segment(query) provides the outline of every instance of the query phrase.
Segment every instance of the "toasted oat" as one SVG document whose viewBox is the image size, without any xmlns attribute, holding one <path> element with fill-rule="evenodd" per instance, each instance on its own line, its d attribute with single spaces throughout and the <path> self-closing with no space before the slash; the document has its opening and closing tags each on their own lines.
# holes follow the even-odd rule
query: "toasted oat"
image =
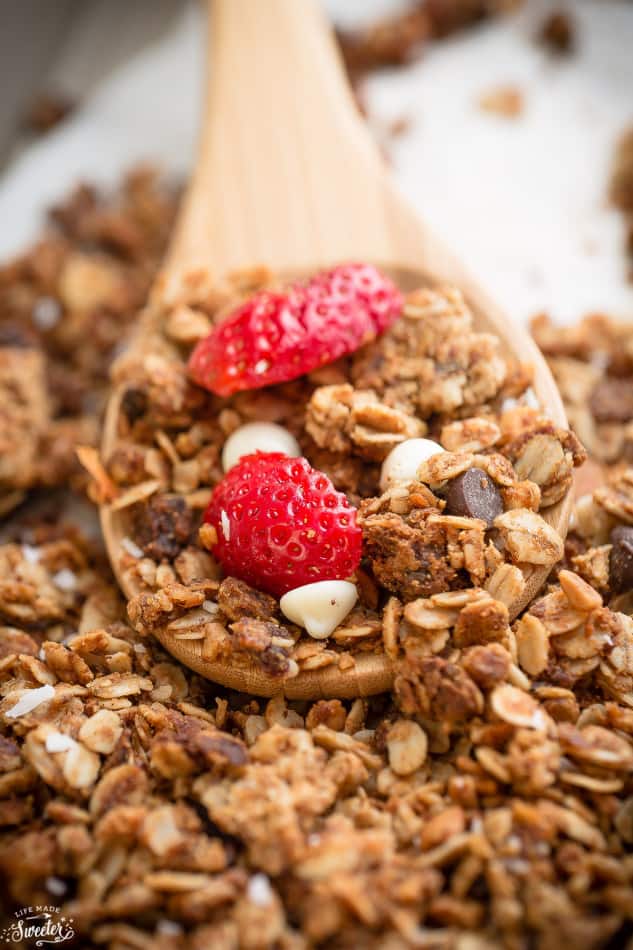
<svg viewBox="0 0 633 950">
<path fill-rule="evenodd" d="M 552 565 L 563 556 L 563 542 L 557 532 L 539 515 L 526 509 L 514 509 L 503 513 L 495 519 L 495 526 L 500 532 L 513 559 L 517 562 L 544 565 Z"/>
<path fill-rule="evenodd" d="M 514 726 L 535 729 L 543 732 L 547 726 L 547 717 L 536 702 L 524 692 L 510 685 L 502 685 L 495 688 L 490 697 L 491 709 L 500 719 Z"/>
<path fill-rule="evenodd" d="M 387 748 L 390 768 L 397 774 L 405 776 L 414 772 L 422 766 L 426 758 L 428 745 L 426 735 L 418 724 L 409 720 L 399 720 L 390 727 L 387 736 Z"/>
<path fill-rule="evenodd" d="M 454 453 L 477 453 L 493 446 L 499 441 L 501 434 L 499 426 L 492 419 L 474 417 L 443 425 L 440 436 L 440 442 L 447 451 Z"/>
<path fill-rule="evenodd" d="M 83 723 L 79 731 L 79 738 L 88 749 L 104 754 L 112 753 L 123 731 L 121 720 L 116 713 L 107 709 L 101 709 Z"/>
<path fill-rule="evenodd" d="M 503 603 L 509 607 L 521 597 L 525 589 L 525 579 L 522 572 L 515 565 L 507 564 L 501 564 L 487 580 L 485 588 L 492 598 Z"/>
</svg>

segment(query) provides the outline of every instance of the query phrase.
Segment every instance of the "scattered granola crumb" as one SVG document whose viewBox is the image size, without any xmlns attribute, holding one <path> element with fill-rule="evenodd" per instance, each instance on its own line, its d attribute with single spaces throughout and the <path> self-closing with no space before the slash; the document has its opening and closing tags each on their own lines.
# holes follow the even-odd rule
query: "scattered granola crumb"
<svg viewBox="0 0 633 950">
<path fill-rule="evenodd" d="M 521 90 L 513 85 L 501 85 L 479 95 L 478 103 L 480 108 L 484 111 L 509 119 L 516 119 L 524 112 L 524 96 Z"/>
<path fill-rule="evenodd" d="M 76 109 L 76 103 L 68 97 L 59 93 L 47 92 L 42 91 L 38 94 L 30 104 L 24 118 L 24 125 L 30 131 L 41 135 L 51 130 L 70 115 Z"/>
<path fill-rule="evenodd" d="M 576 28 L 571 15 L 568 10 L 563 8 L 554 10 L 546 16 L 539 29 L 536 38 L 549 52 L 560 55 L 568 55 L 574 51 L 576 40 Z"/>
<path fill-rule="evenodd" d="M 625 229 L 625 238 L 624 249 L 633 275 L 633 125 L 622 132 L 616 144 L 613 157 L 608 190 L 610 201 L 623 214 Z"/>
</svg>

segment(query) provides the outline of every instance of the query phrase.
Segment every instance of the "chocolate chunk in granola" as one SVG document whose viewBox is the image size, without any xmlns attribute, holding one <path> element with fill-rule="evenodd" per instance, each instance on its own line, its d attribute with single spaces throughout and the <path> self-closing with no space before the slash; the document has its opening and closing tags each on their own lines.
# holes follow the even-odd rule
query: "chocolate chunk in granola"
<svg viewBox="0 0 633 950">
<path fill-rule="evenodd" d="M 189 540 L 193 529 L 192 511 L 187 506 L 183 498 L 164 495 L 154 495 L 146 505 L 141 506 L 136 516 L 136 542 L 148 557 L 158 561 L 165 559 L 174 560 Z"/>
<path fill-rule="evenodd" d="M 589 400 L 589 405 L 594 418 L 599 422 L 627 422 L 633 419 L 633 384 L 630 379 L 622 379 L 610 377 L 605 377 L 594 387 Z"/>
<path fill-rule="evenodd" d="M 256 590 L 243 581 L 229 576 L 220 585 L 217 598 L 218 604 L 225 615 L 229 620 L 236 621 L 244 617 L 249 617 L 264 621 L 273 619 L 277 611 L 277 603 L 274 598 L 263 592 Z"/>
<path fill-rule="evenodd" d="M 0 325 L 0 346 L 5 347 L 28 348 L 37 347 L 38 343 L 37 337 L 34 331 L 27 326 L 21 325 L 15 322 L 5 322 Z"/>
<path fill-rule="evenodd" d="M 146 413 L 148 406 L 148 397 L 144 390 L 137 388 L 127 388 L 123 396 L 121 406 L 123 412 L 131 424 L 132 424 Z"/>
<path fill-rule="evenodd" d="M 633 527 L 619 526 L 612 531 L 610 539 L 612 545 L 609 560 L 609 581 L 611 589 L 617 593 L 622 593 L 633 589 Z"/>
<path fill-rule="evenodd" d="M 446 557 L 446 540 L 439 526 L 429 524 L 423 519 L 420 524 L 410 524 L 394 512 L 369 516 L 363 523 L 363 539 L 365 551 L 370 560 L 374 576 L 383 587 L 401 596 L 407 601 L 420 597 L 426 597 L 460 584 L 458 574 Z"/>
<path fill-rule="evenodd" d="M 501 496 L 499 491 L 486 472 L 474 466 L 455 478 L 449 484 L 446 495 L 447 506 L 446 512 L 450 514 L 481 519 L 490 527 L 497 516 L 503 512 L 503 505 Z"/>
</svg>

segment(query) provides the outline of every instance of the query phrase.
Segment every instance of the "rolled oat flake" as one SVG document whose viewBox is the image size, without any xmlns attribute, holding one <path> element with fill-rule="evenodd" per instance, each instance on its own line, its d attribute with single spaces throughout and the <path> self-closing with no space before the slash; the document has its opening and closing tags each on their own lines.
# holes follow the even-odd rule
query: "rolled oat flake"
<svg viewBox="0 0 633 950">
<path fill-rule="evenodd" d="M 633 589 L 633 527 L 623 526 L 617 526 L 611 533 L 610 540 L 612 545 L 609 560 L 609 581 L 611 589 L 615 592 L 622 593 Z"/>
<path fill-rule="evenodd" d="M 496 517 L 503 512 L 503 505 L 500 493 L 496 486 L 486 472 L 479 468 L 473 467 L 464 472 L 449 483 L 446 495 L 447 507 L 445 511 L 449 514 L 481 519 L 490 527 Z"/>
</svg>

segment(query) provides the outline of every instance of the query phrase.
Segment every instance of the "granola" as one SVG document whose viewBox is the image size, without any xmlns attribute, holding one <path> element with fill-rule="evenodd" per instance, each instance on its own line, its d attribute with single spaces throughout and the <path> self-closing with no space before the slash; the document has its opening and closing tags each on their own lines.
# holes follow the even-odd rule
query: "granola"
<svg viewBox="0 0 633 950">
<path fill-rule="evenodd" d="M 4 519 L 0 558 L 0 908 L 4 927 L 23 906 L 55 905 L 74 926 L 81 947 L 138 948 L 387 948 L 559 947 L 567 940 L 586 950 L 623 945 L 629 940 L 633 885 L 633 602 L 627 582 L 633 540 L 633 474 L 624 451 L 613 456 L 610 471 L 578 499 L 565 549 L 535 519 L 566 492 L 582 451 L 573 437 L 556 429 L 521 397 L 530 377 L 496 359 L 494 345 L 469 336 L 466 311 L 454 292 L 417 298 L 415 316 L 361 353 L 295 381 L 222 401 L 189 384 L 179 356 L 205 335 L 232 292 L 198 286 L 194 300 L 176 302 L 166 323 L 169 347 L 139 368 L 125 395 L 125 432 L 111 460 L 86 445 L 81 453 L 95 497 L 133 512 L 123 568 L 139 578 L 140 594 L 128 606 L 120 596 L 99 545 L 60 512 L 60 494 L 51 508 L 33 496 L 28 459 L 8 473 L 3 488 L 27 500 L 17 514 Z M 277 597 L 222 572 L 213 555 L 215 527 L 199 523 L 212 487 L 223 478 L 222 446 L 241 425 L 254 419 L 280 424 L 298 440 L 301 450 L 358 508 L 368 550 L 354 578 L 359 599 L 329 638 L 316 641 L 284 617 Z M 286 701 L 280 693 L 269 701 L 219 688 L 172 659 L 150 633 L 167 623 L 178 637 L 203 639 L 207 656 L 261 663 L 280 678 L 333 663 L 351 664 L 360 652 L 384 650 L 397 668 L 394 694 L 352 700 Z M 540 323 L 540 341 L 557 370 L 568 359 L 586 386 L 627 376 L 626 326 L 592 321 L 562 332 Z M 7 346 L 17 387 L 25 381 L 13 358 L 31 361 L 44 372 L 44 400 L 6 398 L 6 439 L 28 418 L 59 419 L 45 382 L 53 360 L 72 361 L 41 344 L 23 346 L 14 339 Z M 449 512 L 447 486 L 476 468 L 502 499 L 503 512 L 492 521 Z M 414 480 L 379 489 L 386 437 L 391 451 L 404 440 L 436 440 L 446 451 L 416 460 Z M 561 558 L 542 594 L 514 621 L 509 610 L 525 589 L 524 558 Z M 430 311 L 456 321 L 469 358 L 441 359 Z M 602 388 L 592 401 L 598 427 L 625 401 Z M 7 299 L 23 300 L 26 278 L 17 271 L 0 281 Z M 105 379 L 96 342 L 93 369 L 77 370 L 79 380 Z M 587 381 L 608 347 L 607 368 Z M 241 278 L 239 294 L 252 292 L 254 282 Z M 424 392 L 414 384 L 417 372 L 427 373 Z M 70 418 L 66 446 L 77 438 Z"/>
<path fill-rule="evenodd" d="M 481 22 L 491 17 L 518 9 L 521 5 L 522 0 L 418 0 L 407 5 L 404 10 L 382 20 L 370 23 L 366 28 L 353 31 L 340 30 L 338 36 L 345 63 L 353 81 L 366 72 L 388 66 L 401 66 L 420 55 L 429 41 L 441 39 Z"/>
<path fill-rule="evenodd" d="M 101 194 L 90 185 L 79 185 L 66 201 L 51 209 L 47 231 L 35 246 L 0 269 L 0 383 L 3 409 L 0 424 L 3 464 L 0 474 L 1 507 L 6 511 L 19 502 L 28 488 L 65 486 L 70 480 L 77 489 L 85 485 L 84 474 L 74 455 L 75 444 L 96 445 L 99 437 L 99 418 L 105 403 L 109 365 L 142 306 L 164 252 L 176 208 L 177 191 L 166 185 L 150 167 L 140 167 L 131 171 L 115 194 Z"/>
<path fill-rule="evenodd" d="M 189 378 L 186 361 L 193 349 L 194 380 L 205 379 L 204 349 L 211 327 L 226 327 L 226 313 L 244 314 L 252 301 L 277 301 L 284 291 L 271 275 L 259 272 L 213 287 L 200 277 L 163 305 L 164 340 L 149 353 L 123 359 L 114 372 L 124 391 L 117 443 L 98 469 L 94 493 L 125 514 L 127 538 L 119 568 L 135 593 L 128 606 L 129 619 L 138 631 L 202 640 L 202 656 L 236 665 L 255 664 L 283 680 L 302 671 L 336 665 L 348 669 L 357 655 L 384 651 L 387 638 L 392 659 L 402 649 L 405 627 L 384 629 L 393 616 L 389 594 L 406 604 L 446 591 L 487 587 L 504 564 L 522 570 L 553 566 L 563 555 L 563 542 L 542 515 L 569 491 L 573 468 L 583 462 L 585 453 L 573 433 L 558 428 L 529 402 L 530 370 L 507 362 L 495 337 L 474 331 L 468 307 L 456 289 L 418 290 L 406 295 L 401 315 L 385 333 L 346 357 L 261 389 L 245 388 L 220 398 Z M 354 572 L 329 575 L 354 582 L 359 602 L 319 644 L 285 616 L 282 594 L 269 579 L 258 588 L 255 553 L 248 554 L 258 527 L 229 522 L 226 510 L 232 510 L 228 485 L 237 467 L 226 473 L 227 445 L 256 422 L 262 439 L 286 433 L 286 443 L 329 479 L 355 509 L 362 534 L 362 560 Z M 409 480 L 391 478 L 384 491 L 385 465 L 396 449 L 431 445 L 438 453 L 414 466 Z M 249 510 L 272 504 L 266 487 L 260 503 L 244 482 L 235 490 Z M 483 481 L 455 499 L 464 474 L 480 474 L 486 485 L 487 499 L 481 499 Z M 237 556 L 220 553 L 237 544 L 245 544 Z M 183 336 L 183 314 L 194 316 Z M 518 600 L 525 584 L 510 584 Z M 261 462 L 256 479 L 269 478 Z M 230 392 L 230 375 L 219 387 Z M 180 314 L 174 336 L 173 314 Z"/>
<path fill-rule="evenodd" d="M 604 675 L 617 645 L 596 635 L 595 617 L 606 610 L 601 628 L 619 623 L 590 586 L 570 572 L 513 627 L 505 605 L 481 589 L 457 591 L 406 604 L 403 617 L 407 632 L 394 698 L 296 703 L 226 694 L 169 659 L 156 641 L 125 624 L 123 605 L 91 546 L 68 530 L 65 537 L 4 546 L 2 610 L 13 623 L 1 669 L 0 869 L 8 907 L 56 903 L 87 947 L 203 946 L 412 946 L 423 932 L 432 945 L 455 949 L 470 939 L 483 946 L 516 946 L 527 938 L 542 946 L 572 938 L 585 948 L 601 947 L 625 934 L 633 888 L 631 801 L 633 718 L 620 682 Z M 572 687 L 559 684 L 561 664 L 573 662 L 557 647 L 577 621 L 590 627 L 601 662 Z M 554 659 L 531 680 L 524 672 L 519 630 L 529 617 L 544 627 Z M 223 593 L 240 611 L 258 612 L 264 624 L 274 613 L 273 601 L 231 584 Z M 59 589 L 59 572 L 67 569 L 78 578 L 73 590 Z M 18 703 L 45 688 L 45 696 L 13 715 Z"/>
</svg>

